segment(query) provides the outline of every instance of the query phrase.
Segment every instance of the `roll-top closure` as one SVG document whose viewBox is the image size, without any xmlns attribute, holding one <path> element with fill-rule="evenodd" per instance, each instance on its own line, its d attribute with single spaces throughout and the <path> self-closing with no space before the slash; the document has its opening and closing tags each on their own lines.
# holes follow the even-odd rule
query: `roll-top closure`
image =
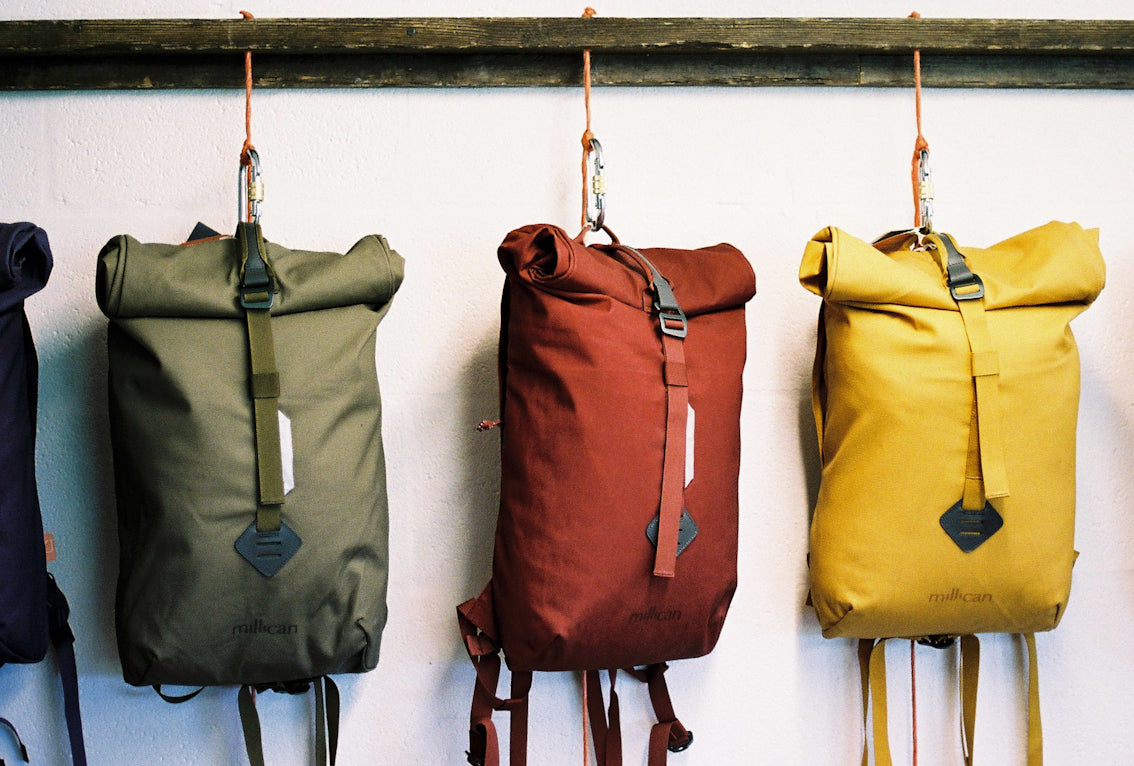
<svg viewBox="0 0 1134 766">
<path fill-rule="evenodd" d="M 1085 230 L 1076 223 L 1051 222 L 984 249 L 959 246 L 966 263 L 985 285 L 984 306 L 989 309 L 1059 303 L 1092 303 L 1105 284 L 1105 267 L 1098 245 L 1098 229 Z M 911 250 L 911 238 L 891 238 L 874 246 L 833 227 L 818 232 L 806 246 L 800 270 L 800 282 L 809 290 L 831 302 L 889 304 L 956 310 L 956 304 L 949 290 L 940 252 Z"/>
<path fill-rule="evenodd" d="M 237 239 L 227 238 L 187 245 L 145 244 L 123 234 L 109 241 L 100 253 L 96 281 L 96 295 L 100 307 L 108 317 L 170 317 L 241 318 L 245 313 L 239 302 L 241 256 Z M 346 254 L 291 250 L 270 242 L 266 244 L 266 255 L 279 290 L 271 314 L 280 315 L 361 304 L 379 308 L 390 301 L 404 277 L 404 261 L 379 234 L 362 238 Z"/>
<path fill-rule="evenodd" d="M 617 244 L 587 246 L 572 238 L 561 228 L 547 224 L 536 224 L 517 229 L 509 234 L 497 251 L 500 263 L 508 275 L 540 289 L 565 293 L 601 294 L 632 307 L 650 311 L 654 301 L 648 274 L 624 246 Z M 678 250 L 663 248 L 636 248 L 666 277 L 686 316 L 692 316 L 742 306 L 756 293 L 756 279 L 752 268 L 740 251 L 727 243 L 694 250 Z"/>
</svg>

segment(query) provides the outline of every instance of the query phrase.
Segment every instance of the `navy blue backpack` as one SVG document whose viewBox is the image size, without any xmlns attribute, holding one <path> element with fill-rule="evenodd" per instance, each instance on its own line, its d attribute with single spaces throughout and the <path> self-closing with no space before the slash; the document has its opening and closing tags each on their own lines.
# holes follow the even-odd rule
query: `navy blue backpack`
<svg viewBox="0 0 1134 766">
<path fill-rule="evenodd" d="M 64 687 L 65 707 L 74 765 L 85 766 L 72 633 L 68 624 L 68 604 L 46 568 L 46 555 L 35 474 L 35 435 L 38 392 L 38 363 L 23 300 L 45 287 L 53 263 L 46 232 L 30 223 L 0 224 L 0 663 L 37 663 L 45 657 L 49 644 L 55 646 Z M 23 744 L 8 720 L 0 720 L 15 736 L 23 752 Z"/>
</svg>

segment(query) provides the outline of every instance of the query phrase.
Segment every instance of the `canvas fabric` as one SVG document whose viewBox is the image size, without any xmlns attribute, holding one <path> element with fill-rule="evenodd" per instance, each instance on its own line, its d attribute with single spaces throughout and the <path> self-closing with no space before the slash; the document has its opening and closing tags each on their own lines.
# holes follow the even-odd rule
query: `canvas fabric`
<svg viewBox="0 0 1134 766">
<path fill-rule="evenodd" d="M 811 597 L 825 636 L 867 638 L 1043 631 L 1055 628 L 1066 610 L 1074 561 L 1075 445 L 1079 389 L 1079 357 L 1069 323 L 1097 297 L 1105 281 L 1097 231 L 1055 221 L 986 248 L 960 247 L 964 262 L 983 282 L 983 298 L 958 301 L 950 292 L 945 238 L 931 233 L 920 250 L 910 232 L 871 244 L 835 228 L 824 229 L 808 243 L 799 274 L 804 287 L 824 298 L 812 390 L 823 474 L 811 529 Z M 992 505 L 1004 525 L 971 551 L 965 552 L 943 528 L 942 514 L 960 502 L 967 513 Z"/>
<path fill-rule="evenodd" d="M 650 248 L 637 250 L 618 243 L 588 246 L 552 225 L 531 225 L 509 233 L 497 252 L 505 274 L 499 359 L 501 395 L 501 494 L 491 581 L 481 596 L 459 607 L 466 643 L 481 672 L 477 695 L 494 695 L 495 683 L 483 666 L 501 649 L 515 678 L 531 671 L 593 670 L 657 666 L 669 660 L 705 655 L 715 646 L 736 587 L 741 380 L 746 354 L 745 304 L 757 289 L 752 268 L 739 250 L 724 244 L 697 250 Z M 697 536 L 674 558 L 659 527 L 657 547 L 647 533 L 651 521 L 666 516 L 668 472 L 676 460 L 677 513 L 686 510 L 697 526 Z M 681 324 L 659 307 L 654 287 L 663 281 L 670 285 L 687 323 L 687 336 L 678 340 L 661 329 Z M 474 745 L 487 724 L 474 707 Z M 660 669 L 651 690 L 665 690 Z M 673 718 L 667 692 L 662 707 Z M 668 728 L 659 735 L 663 744 L 674 730 Z"/>
<path fill-rule="evenodd" d="M 303 540 L 295 556 L 270 578 L 253 568 L 233 545 L 258 517 L 257 435 L 246 312 L 239 302 L 242 263 L 240 242 L 232 236 L 188 245 L 144 244 L 127 235 L 113 238 L 98 259 L 97 298 L 108 318 L 109 402 L 121 551 L 115 622 L 124 677 L 130 684 L 266 684 L 374 668 L 385 622 L 388 561 L 386 487 L 375 357 L 375 332 L 403 278 L 403 260 L 381 236 L 366 236 L 345 253 L 291 250 L 257 237 L 276 289 L 269 322 L 278 372 L 279 456 L 285 475 L 292 469 L 277 516 Z"/>
<path fill-rule="evenodd" d="M 35 663 L 43 659 L 49 646 L 48 621 L 47 567 L 35 469 L 36 422 L 38 394 L 38 359 L 24 307 L 24 300 L 41 290 L 48 281 L 53 263 L 46 232 L 30 223 L 0 224 L 0 663 Z"/>
</svg>

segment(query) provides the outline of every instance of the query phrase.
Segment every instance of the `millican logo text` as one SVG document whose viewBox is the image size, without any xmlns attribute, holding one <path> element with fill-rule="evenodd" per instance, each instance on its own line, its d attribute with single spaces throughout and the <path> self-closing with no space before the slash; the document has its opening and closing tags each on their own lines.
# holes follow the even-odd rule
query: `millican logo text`
<svg viewBox="0 0 1134 766">
<path fill-rule="evenodd" d="M 934 603 L 940 603 L 954 601 L 961 601 L 970 603 L 992 601 L 992 594 L 988 593 L 962 593 L 958 588 L 954 588 L 950 593 L 937 593 L 929 595 L 929 602 Z"/>
<path fill-rule="evenodd" d="M 267 624 L 257 618 L 251 623 L 233 626 L 232 635 L 268 634 L 273 635 L 290 635 L 298 633 L 298 625 L 272 624 Z"/>
<path fill-rule="evenodd" d="M 675 609 L 671 610 L 659 609 L 655 606 L 651 606 L 647 611 L 641 612 L 634 612 L 629 616 L 629 623 L 634 624 L 651 621 L 676 621 L 681 619 L 682 615 L 681 611 Z"/>
</svg>

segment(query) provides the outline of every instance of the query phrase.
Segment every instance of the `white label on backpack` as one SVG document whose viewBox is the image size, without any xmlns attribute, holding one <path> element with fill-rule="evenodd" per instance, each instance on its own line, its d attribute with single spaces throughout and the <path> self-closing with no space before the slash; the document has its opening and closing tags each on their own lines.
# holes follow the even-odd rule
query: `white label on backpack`
<svg viewBox="0 0 1134 766">
<path fill-rule="evenodd" d="M 695 410 L 689 404 L 687 415 L 686 441 L 685 464 L 685 487 L 688 487 L 692 482 L 694 475 Z"/>
<path fill-rule="evenodd" d="M 291 420 L 282 411 L 278 411 L 284 492 L 285 495 L 294 489 L 295 485 L 294 472 L 294 460 L 292 438 Z"/>
</svg>

